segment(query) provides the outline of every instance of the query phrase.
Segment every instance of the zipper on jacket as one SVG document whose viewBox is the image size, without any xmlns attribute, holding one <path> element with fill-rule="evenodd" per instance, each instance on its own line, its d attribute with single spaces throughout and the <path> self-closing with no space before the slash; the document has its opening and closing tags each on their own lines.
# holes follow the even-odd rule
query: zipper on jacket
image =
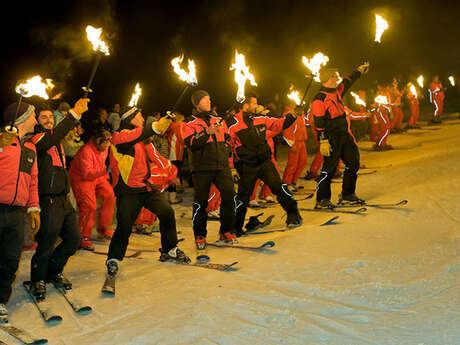
<svg viewBox="0 0 460 345">
<path fill-rule="evenodd" d="M 18 173 L 16 183 L 15 192 L 13 200 L 11 204 L 12 205 L 14 205 L 14 203 L 16 200 L 18 190 L 18 186 L 20 175 L 21 164 L 22 158 L 22 148 L 21 143 L 19 143 L 20 153 L 19 160 Z"/>
</svg>

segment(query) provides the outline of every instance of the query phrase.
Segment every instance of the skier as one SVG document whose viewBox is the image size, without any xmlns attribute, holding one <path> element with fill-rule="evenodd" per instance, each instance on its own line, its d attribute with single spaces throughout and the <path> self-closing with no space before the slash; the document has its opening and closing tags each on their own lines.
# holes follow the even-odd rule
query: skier
<svg viewBox="0 0 460 345">
<path fill-rule="evenodd" d="M 8 313 L 6 306 L 12 291 L 12 285 L 18 268 L 24 236 L 24 214 L 21 208 L 26 207 L 32 231 L 36 233 L 40 226 L 40 212 L 38 192 L 38 175 L 35 146 L 30 142 L 25 140 L 26 135 L 33 132 L 36 123 L 35 107 L 22 101 L 15 121 L 14 117 L 18 103 L 13 103 L 6 108 L 0 119 L 0 239 L 0 322 L 8 322 Z M 15 125 L 10 128 L 12 121 Z"/>
<path fill-rule="evenodd" d="M 356 196 L 355 192 L 357 175 L 360 166 L 359 159 L 359 151 L 355 139 L 352 135 L 342 99 L 343 95 L 362 74 L 367 72 L 369 65 L 367 62 L 358 67 L 350 76 L 346 78 L 339 84 L 339 77 L 337 69 L 331 68 L 325 69 L 321 71 L 320 76 L 322 86 L 318 94 L 315 96 L 311 105 L 311 111 L 314 117 L 315 125 L 320 143 L 320 151 L 324 158 L 324 161 L 317 187 L 317 200 L 315 208 L 332 208 L 335 206 L 330 202 L 331 194 L 331 181 L 336 171 L 338 163 L 340 159 L 346 164 L 343 180 L 342 192 L 339 202 L 346 202 L 363 203 L 364 201 Z"/>
<path fill-rule="evenodd" d="M 230 138 L 226 124 L 221 118 L 211 114 L 211 100 L 209 94 L 203 90 L 196 90 L 191 97 L 192 103 L 197 112 L 193 117 L 193 120 L 185 124 L 183 128 L 185 145 L 191 152 L 191 160 L 194 191 L 193 216 L 192 220 L 196 246 L 198 250 L 206 249 L 207 221 L 207 215 L 206 210 L 210 193 L 211 182 L 219 189 L 221 197 L 220 220 L 221 224 L 219 232 L 220 240 L 230 243 L 237 243 L 236 236 L 233 229 L 235 216 L 234 203 L 235 192 L 233 180 L 229 165 L 229 159 L 231 151 L 229 142 Z"/>
<path fill-rule="evenodd" d="M 443 112 L 443 108 L 445 95 L 444 93 L 442 84 L 439 79 L 437 74 L 433 79 L 429 87 L 429 91 L 430 101 L 435 107 L 432 120 L 432 123 L 441 123 L 441 116 Z"/>
</svg>

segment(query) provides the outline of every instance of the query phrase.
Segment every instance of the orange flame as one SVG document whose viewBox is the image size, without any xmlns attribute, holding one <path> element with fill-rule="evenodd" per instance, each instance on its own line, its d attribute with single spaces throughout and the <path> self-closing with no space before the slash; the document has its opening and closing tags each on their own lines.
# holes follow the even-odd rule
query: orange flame
<svg viewBox="0 0 460 345">
<path fill-rule="evenodd" d="M 188 84 L 194 86 L 196 86 L 198 83 L 196 75 L 196 69 L 194 61 L 189 59 L 188 62 L 188 68 L 189 72 L 188 73 L 183 69 L 182 69 L 180 65 L 182 62 L 184 57 L 181 55 L 171 60 L 171 64 L 174 68 L 174 72 L 179 76 L 179 79 L 184 81 Z"/>
<path fill-rule="evenodd" d="M 416 98 L 418 97 L 415 85 L 411 83 L 409 83 L 409 90 L 412 95 Z"/>
<path fill-rule="evenodd" d="M 365 100 L 360 99 L 360 98 L 356 93 L 352 92 L 351 91 L 351 95 L 355 98 L 355 101 L 357 105 L 361 105 L 365 107 L 366 105 L 367 104 L 363 101 Z"/>
<path fill-rule="evenodd" d="M 132 95 L 129 104 L 130 108 L 131 107 L 137 106 L 139 98 L 142 93 L 142 88 L 141 90 L 140 86 L 138 82 L 135 87 L 135 90 Z"/>
<path fill-rule="evenodd" d="M 377 14 L 375 15 L 376 23 L 376 27 L 375 42 L 381 43 L 381 37 L 384 31 L 388 29 L 389 27 L 388 23 L 379 15 Z"/>
<path fill-rule="evenodd" d="M 299 91 L 295 90 L 292 90 L 287 96 L 288 98 L 292 100 L 298 105 L 300 105 L 301 101 L 300 99 L 300 95 Z"/>
<path fill-rule="evenodd" d="M 307 57 L 303 56 L 302 59 L 303 64 L 309 69 L 314 77 L 314 81 L 320 82 L 319 76 L 319 72 L 322 66 L 324 66 L 328 63 L 329 59 L 328 56 L 326 56 L 320 52 L 318 53 L 317 53 L 309 60 Z"/>
<path fill-rule="evenodd" d="M 245 57 L 243 54 L 239 54 L 236 49 L 235 56 L 235 61 L 230 68 L 230 70 L 235 70 L 234 77 L 238 87 L 236 99 L 241 104 L 245 99 L 245 88 L 246 80 L 249 80 L 250 84 L 257 87 L 253 74 L 249 72 L 249 68 L 245 62 Z"/>
<path fill-rule="evenodd" d="M 15 91 L 20 94 L 24 97 L 38 96 L 44 99 L 50 99 L 46 91 L 54 88 L 54 84 L 53 84 L 51 79 L 46 79 L 44 82 L 39 75 L 37 75 L 27 80 L 25 83 L 23 83 L 18 85 Z"/>
<path fill-rule="evenodd" d="M 423 75 L 420 75 L 417 79 L 417 81 L 420 87 L 423 88 L 424 86 L 424 79 Z"/>
<path fill-rule="evenodd" d="M 101 39 L 102 32 L 102 28 L 95 28 L 89 25 L 86 27 L 87 39 L 91 42 L 94 51 L 98 51 L 106 55 L 110 55 L 108 47 L 105 42 Z"/>
<path fill-rule="evenodd" d="M 380 95 L 379 95 L 375 98 L 375 102 L 379 104 L 383 104 L 387 105 L 388 104 L 388 100 L 386 96 Z"/>
<path fill-rule="evenodd" d="M 455 86 L 455 81 L 453 76 L 449 76 L 449 78 L 448 78 L 452 86 Z"/>
</svg>

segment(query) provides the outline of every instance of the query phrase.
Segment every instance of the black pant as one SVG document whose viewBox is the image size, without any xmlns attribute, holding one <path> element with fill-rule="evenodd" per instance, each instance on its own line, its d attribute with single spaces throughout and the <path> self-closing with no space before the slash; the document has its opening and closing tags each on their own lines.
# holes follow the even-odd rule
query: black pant
<svg viewBox="0 0 460 345">
<path fill-rule="evenodd" d="M 194 193 L 193 215 L 192 222 L 195 237 L 196 236 L 202 236 L 206 237 L 207 233 L 207 214 L 206 210 L 208 203 L 209 194 L 211 183 L 214 183 L 221 195 L 220 219 L 221 223 L 220 230 L 221 233 L 234 232 L 233 228 L 235 219 L 234 200 L 235 195 L 234 184 L 231 172 L 231 170 L 227 168 L 227 169 L 212 171 L 201 171 L 193 173 Z"/>
<path fill-rule="evenodd" d="M 80 241 L 80 232 L 78 226 L 76 210 L 72 207 L 65 194 L 64 195 L 52 196 L 40 197 L 41 216 L 41 223 L 39 231 L 36 235 L 37 247 L 31 262 L 31 281 L 34 282 L 52 277 L 62 272 L 68 260 L 76 251 L 79 247 Z M 63 240 L 56 248 L 55 246 L 59 236 Z"/>
<path fill-rule="evenodd" d="M 360 157 L 359 150 L 352 136 L 348 133 L 343 133 L 343 134 L 331 136 L 329 139 L 332 151 L 329 157 L 324 157 L 324 161 L 317 187 L 317 200 L 327 199 L 330 200 L 331 196 L 331 189 L 330 187 L 331 181 L 336 171 L 339 160 L 342 159 L 345 165 L 345 169 L 343 177 L 342 191 L 342 195 L 349 195 L 355 193 L 357 176 L 360 164 Z"/>
<path fill-rule="evenodd" d="M 19 263 L 22 249 L 24 221 L 24 211 L 18 206 L 12 206 L 0 204 L 0 303 L 6 304 L 11 294 L 12 286 Z"/>
<path fill-rule="evenodd" d="M 117 226 L 109 246 L 108 259 L 114 258 L 121 261 L 125 255 L 133 225 L 143 206 L 153 213 L 159 218 L 162 250 L 167 252 L 178 244 L 174 211 L 164 196 L 157 188 L 149 192 L 145 192 L 129 194 L 117 194 Z"/>
<path fill-rule="evenodd" d="M 297 202 L 290 193 L 286 184 L 282 183 L 280 176 L 273 163 L 271 160 L 266 160 L 263 164 L 255 166 L 243 163 L 239 163 L 236 167 L 239 175 L 238 191 L 236 203 L 236 210 L 235 229 L 238 231 L 242 231 L 250 197 L 253 192 L 256 181 L 259 177 L 265 184 L 267 184 L 274 195 L 276 195 L 278 201 L 285 211 L 289 214 L 294 213 L 298 213 Z"/>
</svg>

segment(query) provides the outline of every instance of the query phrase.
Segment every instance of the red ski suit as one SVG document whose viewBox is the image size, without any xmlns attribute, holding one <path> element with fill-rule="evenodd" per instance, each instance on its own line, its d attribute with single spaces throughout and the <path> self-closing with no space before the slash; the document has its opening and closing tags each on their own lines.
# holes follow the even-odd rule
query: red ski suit
<svg viewBox="0 0 460 345">
<path fill-rule="evenodd" d="M 90 239 L 93 226 L 94 226 L 97 212 L 97 198 L 101 199 L 101 205 L 97 228 L 98 232 L 103 234 L 105 230 L 110 228 L 112 223 L 116 198 L 112 187 L 108 180 L 108 176 L 105 163 L 108 155 L 108 150 L 102 152 L 98 150 L 92 140 L 83 146 L 79 150 L 71 163 L 69 172 L 71 185 L 76 199 L 79 211 L 79 224 L 81 237 Z"/>
<path fill-rule="evenodd" d="M 411 115 L 409 119 L 408 124 L 410 126 L 417 126 L 417 121 L 420 113 L 419 106 L 419 101 L 416 95 L 415 97 L 410 91 L 407 95 L 407 96 L 410 106 Z"/>
<path fill-rule="evenodd" d="M 442 83 L 440 82 L 437 83 L 433 82 L 430 84 L 429 91 L 430 101 L 434 106 L 435 107 L 433 116 L 437 118 L 441 116 L 443 112 L 443 108 L 445 95 L 443 91 L 442 90 Z"/>
<path fill-rule="evenodd" d="M 399 90 L 397 86 L 393 86 L 390 90 L 390 94 L 391 98 L 390 99 L 391 107 L 393 114 L 393 120 L 391 124 L 391 128 L 394 129 L 401 129 L 402 123 L 404 118 L 404 114 L 400 106 L 401 106 L 401 98 L 404 93 L 404 90 Z"/>
<path fill-rule="evenodd" d="M 283 131 L 283 137 L 290 147 L 289 152 L 288 161 L 283 174 L 283 183 L 290 184 L 297 181 L 306 166 L 308 161 L 306 147 L 307 134 L 306 125 L 306 116 L 303 115 L 296 118 L 295 122 L 289 127 Z"/>
<path fill-rule="evenodd" d="M 390 109 L 389 105 L 379 104 L 375 104 L 375 106 L 371 108 L 371 113 L 377 118 L 380 128 L 378 136 L 375 141 L 378 147 L 383 147 L 386 145 L 386 142 L 391 130 L 391 125 L 389 117 Z"/>
</svg>

